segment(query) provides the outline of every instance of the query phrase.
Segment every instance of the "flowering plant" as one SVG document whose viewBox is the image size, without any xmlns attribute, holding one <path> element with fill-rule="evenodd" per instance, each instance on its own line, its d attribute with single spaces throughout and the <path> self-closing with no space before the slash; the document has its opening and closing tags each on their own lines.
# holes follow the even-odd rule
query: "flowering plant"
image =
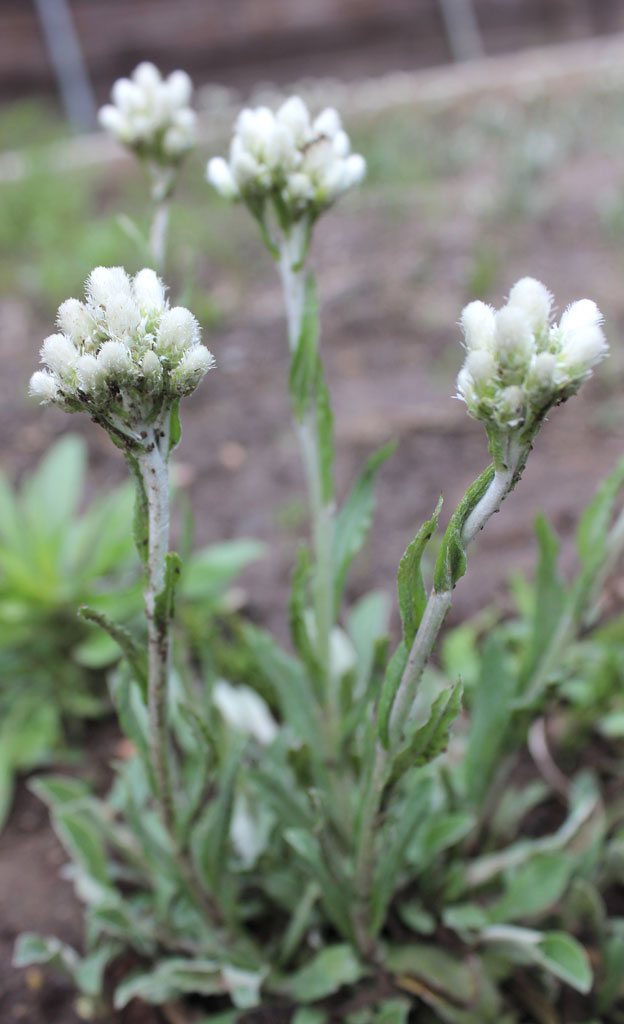
<svg viewBox="0 0 624 1024">
<path fill-rule="evenodd" d="M 108 622 L 128 659 L 112 690 L 123 728 L 137 751 L 119 767 L 109 799 L 97 799 L 76 781 L 50 777 L 35 782 L 36 791 L 49 803 L 58 833 L 73 859 L 72 876 L 87 909 L 87 951 L 85 957 L 54 939 L 23 936 L 16 958 L 20 964 L 53 960 L 72 972 L 92 1007 L 100 996 L 106 965 L 125 954 L 113 996 L 118 1009 L 137 997 L 164 1006 L 189 994 L 202 997 L 211 1021 L 238 1022 L 257 1003 L 291 1008 L 296 1024 L 406 1022 L 416 1003 L 425 1007 L 423 1020 L 470 1024 L 518 1024 L 526 1018 L 512 995 L 519 968 L 531 967 L 555 995 L 563 983 L 586 995 L 593 984 L 590 958 L 578 939 L 558 926 L 553 911 L 596 836 L 597 793 L 587 778 L 574 783 L 565 824 L 540 842 L 515 844 L 493 830 L 491 847 L 481 849 L 480 799 L 496 800 L 489 782 L 500 752 L 491 739 L 509 722 L 515 744 L 523 742 L 543 649 L 535 642 L 534 660 L 514 691 L 488 689 L 485 704 L 476 697 L 473 725 L 466 742 L 461 728 L 462 682 L 431 671 L 428 662 L 474 539 L 518 482 L 546 412 L 575 393 L 608 351 L 598 310 L 590 300 L 577 301 L 554 326 L 546 286 L 527 277 L 516 284 L 502 310 L 472 302 L 461 315 L 467 353 L 457 387 L 471 414 L 485 423 L 493 460 L 460 500 L 442 537 L 428 590 L 422 560 L 438 525 L 441 501 L 408 546 L 397 572 L 402 638 L 388 658 L 388 603 L 378 591 L 365 595 L 351 609 L 343 609 L 346 577 L 372 521 L 374 479 L 392 446 L 373 454 L 346 500 L 339 507 L 335 494 L 331 402 L 323 371 L 316 290 L 307 266 L 311 229 L 322 212 L 365 175 L 363 157 L 353 155 L 335 110 L 313 119 L 297 97 L 277 110 L 244 111 L 237 122 L 229 162 L 217 157 L 208 164 L 208 178 L 224 196 L 247 204 L 280 271 L 287 316 L 292 414 L 308 485 L 311 544 L 299 548 L 289 610 L 291 651 L 251 622 L 242 624 L 235 637 L 248 667 L 231 679 L 198 676 L 195 665 L 172 669 L 169 644 L 180 561 L 169 549 L 167 459 L 179 436 L 178 400 L 195 389 L 212 362 L 189 311 L 167 306 L 161 281 L 147 269 L 131 280 L 121 268 L 97 269 L 88 280 L 86 304 L 70 300 L 58 311 L 61 332 L 43 343 L 44 370 L 34 375 L 31 392 L 70 411 L 86 410 L 124 451 L 137 480 L 137 546 L 144 563 L 148 651 Z M 571 636 L 620 534 L 608 531 L 617 483 L 588 515 L 600 524 L 602 542 L 594 546 L 567 635 Z"/>
</svg>

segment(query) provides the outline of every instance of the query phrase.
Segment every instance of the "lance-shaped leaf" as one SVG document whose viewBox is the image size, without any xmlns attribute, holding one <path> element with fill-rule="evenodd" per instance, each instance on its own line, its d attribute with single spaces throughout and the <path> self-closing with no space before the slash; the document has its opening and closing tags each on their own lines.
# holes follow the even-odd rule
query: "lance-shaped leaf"
<svg viewBox="0 0 624 1024">
<path fill-rule="evenodd" d="M 409 650 L 413 642 L 427 602 L 426 592 L 421 567 L 423 554 L 436 528 L 443 498 L 440 498 L 431 518 L 422 525 L 401 559 L 397 579 L 400 612 L 403 626 L 403 638 L 388 666 L 379 703 L 378 720 L 379 735 L 384 745 L 388 744 L 388 729 L 391 710 L 409 654 Z"/>
<path fill-rule="evenodd" d="M 355 556 L 361 550 L 371 525 L 375 506 L 374 493 L 374 485 L 378 471 L 395 449 L 396 444 L 393 440 L 375 452 L 369 459 L 336 518 L 333 551 L 333 560 L 336 568 L 335 583 L 335 605 L 339 606 L 348 570 Z"/>
<path fill-rule="evenodd" d="M 79 608 L 78 613 L 80 617 L 101 627 L 116 642 L 129 665 L 145 699 L 147 699 L 147 685 L 148 687 L 146 656 L 145 650 L 140 647 L 126 628 L 117 623 L 104 613 L 88 606 L 84 605 Z"/>
<path fill-rule="evenodd" d="M 175 609 L 175 591 L 180 578 L 182 565 L 181 560 L 175 552 L 169 552 L 165 558 L 165 580 L 163 588 L 156 596 L 154 604 L 154 622 L 158 631 L 161 635 L 165 634 L 169 624 L 173 620 Z"/>
<path fill-rule="evenodd" d="M 149 546 L 149 512 L 147 496 L 142 476 L 137 459 L 128 452 L 124 451 L 126 461 L 135 480 L 135 500 L 133 524 L 133 534 L 136 547 L 139 557 L 144 566 L 147 565 Z"/>
<path fill-rule="evenodd" d="M 466 560 L 462 537 L 463 528 L 468 518 L 488 489 L 495 474 L 495 468 L 492 463 L 468 489 L 453 514 L 443 539 L 434 574 L 434 585 L 437 592 L 451 591 L 465 572 Z"/>
<path fill-rule="evenodd" d="M 318 356 L 319 324 L 318 304 L 314 276 L 310 274 L 306 277 L 303 315 L 301 329 L 297 344 L 292 357 L 290 376 L 290 391 L 294 415 L 301 422 L 317 395 L 319 364 Z"/>
<path fill-rule="evenodd" d="M 462 685 L 460 679 L 456 684 L 443 690 L 436 698 L 431 706 L 429 717 L 425 723 L 414 730 L 404 747 L 397 754 L 392 760 L 391 778 L 399 778 L 410 765 L 423 765 L 429 763 L 444 750 L 448 742 L 450 726 L 460 713 L 462 704 Z"/>
</svg>

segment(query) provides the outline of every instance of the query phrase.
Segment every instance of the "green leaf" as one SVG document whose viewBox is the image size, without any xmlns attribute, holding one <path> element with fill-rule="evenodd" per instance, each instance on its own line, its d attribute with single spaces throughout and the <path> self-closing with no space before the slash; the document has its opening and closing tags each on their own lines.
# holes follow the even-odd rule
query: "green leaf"
<svg viewBox="0 0 624 1024">
<path fill-rule="evenodd" d="M 171 406 L 169 425 L 169 453 L 171 453 L 180 442 L 182 431 L 179 410 L 180 399 L 176 399 Z"/>
<path fill-rule="evenodd" d="M 398 999 L 384 1000 L 379 1006 L 376 1014 L 374 1018 L 374 1024 L 408 1024 L 408 1019 L 411 1007 L 407 1000 Z"/>
<path fill-rule="evenodd" d="M 317 393 L 317 378 L 319 366 L 318 355 L 318 345 L 320 328 L 315 280 L 313 274 L 308 274 L 305 284 L 304 304 L 301 330 L 297 344 L 293 354 L 290 373 L 290 391 L 294 415 L 299 421 L 303 419 Z"/>
<path fill-rule="evenodd" d="M 53 811 L 66 807 L 89 796 L 91 791 L 84 781 L 66 776 L 56 775 L 41 775 L 29 781 L 29 789 Z"/>
<path fill-rule="evenodd" d="M 327 947 L 320 952 L 307 964 L 288 978 L 287 989 L 292 998 L 305 1003 L 314 1002 L 333 994 L 346 985 L 353 985 L 363 977 L 367 972 L 363 965 L 359 962 L 351 946 L 346 943 Z"/>
<path fill-rule="evenodd" d="M 55 443 L 32 474 L 25 481 L 22 492 L 23 509 L 28 517 L 31 528 L 49 535 L 71 521 L 76 515 L 82 497 L 86 462 L 86 445 L 81 436 L 70 434 Z"/>
<path fill-rule="evenodd" d="M 413 944 L 409 945 L 389 947 L 386 958 L 386 966 L 395 975 L 412 976 L 428 984 L 441 993 L 450 995 L 453 1000 L 468 1004 L 472 1003 L 476 994 L 476 979 L 467 965 L 453 955 L 439 947 L 427 944 Z"/>
<path fill-rule="evenodd" d="M 186 600 L 203 600 L 216 598 L 242 571 L 246 566 L 264 556 L 266 549 L 265 545 L 257 541 L 243 538 L 239 540 L 224 542 L 204 548 L 190 556 L 184 563 L 179 590 L 180 597 Z"/>
<path fill-rule="evenodd" d="M 285 829 L 284 838 L 320 884 L 321 896 L 327 916 L 334 924 L 340 933 L 347 936 L 351 935 L 350 907 L 351 895 L 345 879 L 337 878 L 335 871 L 327 865 L 319 843 L 315 836 L 303 829 Z"/>
<path fill-rule="evenodd" d="M 311 643 L 306 618 L 306 612 L 308 604 L 306 597 L 306 589 L 311 577 L 312 569 L 309 551 L 305 544 L 300 544 L 297 551 L 293 573 L 289 606 L 289 620 L 291 636 L 294 647 L 308 668 L 312 680 L 319 681 L 320 667 L 313 647 Z"/>
<path fill-rule="evenodd" d="M 239 737 L 232 745 L 220 770 L 217 782 L 218 788 L 216 797 L 208 806 L 202 818 L 194 830 L 193 840 L 193 853 L 201 877 L 213 892 L 218 891 L 227 853 L 236 782 L 241 763 L 241 754 L 245 744 L 245 738 Z"/>
<path fill-rule="evenodd" d="M 79 954 L 72 947 L 55 937 L 46 937 L 33 933 L 23 933 L 18 936 L 13 957 L 13 967 L 22 968 L 36 964 L 47 964 L 62 969 L 73 977 L 80 960 Z"/>
<path fill-rule="evenodd" d="M 502 898 L 488 908 L 488 917 L 493 922 L 516 921 L 544 913 L 556 904 L 562 897 L 567 887 L 574 864 L 572 858 L 563 853 L 551 852 L 537 854 L 526 863 L 517 867 L 510 875 Z"/>
<path fill-rule="evenodd" d="M 475 825 L 475 817 L 473 813 L 460 811 L 444 813 L 439 813 L 430 815 L 414 838 L 414 842 L 410 845 L 409 856 L 412 869 L 421 872 L 434 863 L 436 858 L 444 851 L 456 845 L 469 835 Z"/>
<path fill-rule="evenodd" d="M 413 731 L 406 744 L 392 760 L 391 774 L 393 778 L 398 778 L 412 765 L 423 765 L 429 763 L 444 750 L 448 742 L 450 727 L 461 711 L 462 701 L 462 686 L 460 680 L 454 685 L 445 689 L 437 696 L 431 707 L 429 717 L 425 724 L 418 727 Z"/>
<path fill-rule="evenodd" d="M 328 1014 L 324 1011 L 305 1007 L 307 1008 L 301 1008 L 295 1011 L 291 1024 L 329 1024 L 329 1019 Z"/>
<path fill-rule="evenodd" d="M 615 935 L 606 940 L 604 946 L 603 959 L 600 982 L 598 986 L 597 1007 L 599 1011 L 605 1013 L 624 993 L 624 936 Z"/>
<path fill-rule="evenodd" d="M 146 652 L 136 642 L 129 631 L 124 627 L 117 623 L 104 613 L 88 606 L 84 605 L 79 608 L 78 613 L 81 618 L 98 625 L 116 642 L 127 661 L 140 688 L 145 700 L 147 700 L 148 681 Z"/>
<path fill-rule="evenodd" d="M 505 743 L 510 716 L 510 706 L 516 690 L 517 682 L 511 669 L 500 633 L 494 630 L 489 634 L 483 651 L 481 667 L 474 691 L 468 747 L 465 758 L 466 781 L 472 803 L 480 805 L 492 781 L 493 773 Z"/>
<path fill-rule="evenodd" d="M 400 561 L 398 575 L 398 586 L 399 604 L 403 628 L 403 638 L 407 648 L 411 647 L 427 603 L 427 595 L 422 575 L 421 562 L 423 554 L 436 529 L 443 500 L 441 496 L 432 517 L 422 525 L 414 539 L 405 552 Z"/>
<path fill-rule="evenodd" d="M 374 485 L 378 471 L 395 449 L 397 443 L 393 441 L 378 449 L 368 460 L 360 476 L 336 517 L 333 548 L 333 561 L 336 568 L 335 583 L 335 607 L 339 608 L 347 574 L 353 559 L 362 547 L 371 525 L 375 506 L 374 493 Z"/>
<path fill-rule="evenodd" d="M 529 691 L 526 695 L 526 700 L 533 700 L 539 695 L 530 684 L 531 678 L 542 657 L 547 651 L 566 609 L 566 589 L 558 573 L 559 540 L 543 514 L 536 517 L 535 528 L 539 546 L 539 557 L 536 581 L 536 597 L 530 642 L 526 646 L 526 655 L 521 670 L 522 686 L 529 684 Z"/>
<path fill-rule="evenodd" d="M 281 649 L 269 633 L 245 622 L 240 629 L 241 638 L 257 671 L 263 676 L 275 695 L 283 718 L 294 731 L 298 739 L 308 744 L 312 750 L 322 748 L 322 743 L 315 699 L 306 674 L 301 663 Z"/>
<path fill-rule="evenodd" d="M 78 810 L 74 812 L 69 809 L 59 809 L 53 816 L 53 823 L 54 829 L 63 844 L 72 857 L 83 867 L 88 876 L 105 885 L 109 885 L 109 873 L 104 844 L 103 837 L 100 831 L 91 820 Z"/>
<path fill-rule="evenodd" d="M 188 960 L 181 958 L 172 958 L 158 962 L 149 972 L 137 972 L 117 986 L 114 997 L 114 1009 L 122 1009 L 134 998 L 140 998 L 150 1003 L 158 1005 L 186 994 L 209 996 L 227 993 L 227 986 L 223 979 L 220 965 L 214 961 Z"/>
<path fill-rule="evenodd" d="M 169 624 L 173 619 L 175 610 L 175 592 L 181 574 L 182 564 L 178 555 L 174 552 L 170 552 L 165 557 L 165 580 L 163 588 L 155 597 L 154 608 L 154 622 L 160 635 L 165 635 Z"/>
<path fill-rule="evenodd" d="M 445 592 L 453 589 L 465 572 L 466 566 L 466 559 L 462 541 L 463 528 L 470 515 L 490 486 L 495 473 L 495 467 L 492 463 L 468 489 L 453 514 L 443 539 L 434 574 L 434 586 L 436 591 Z"/>
<path fill-rule="evenodd" d="M 591 989 L 593 981 L 593 973 L 587 953 L 583 946 L 571 936 L 563 932 L 547 932 L 533 949 L 533 959 L 551 973 L 582 994 L 587 994 Z"/>
<path fill-rule="evenodd" d="M 380 854 L 376 861 L 374 878 L 371 897 L 372 925 L 376 934 L 384 923 L 386 912 L 394 893 L 399 887 L 402 873 L 406 868 L 405 853 L 416 832 L 430 812 L 433 792 L 433 780 L 431 776 L 420 773 L 408 792 L 407 798 L 398 815 L 384 824 L 379 837 L 379 846 Z"/>
<path fill-rule="evenodd" d="M 391 713 L 394 702 L 409 655 L 409 651 L 402 640 L 394 653 L 388 665 L 384 679 L 378 707 L 377 726 L 380 739 L 385 748 L 389 748 L 389 726 Z"/>
<path fill-rule="evenodd" d="M 582 514 L 577 531 L 577 548 L 580 560 L 587 565 L 598 566 L 606 555 L 606 543 L 616 500 L 624 482 L 624 458 L 619 461 L 613 472 L 602 482 L 593 498 Z"/>
<path fill-rule="evenodd" d="M 334 477 L 333 470 L 334 456 L 333 417 L 330 394 L 326 384 L 322 364 L 319 356 L 319 366 L 317 376 L 316 403 L 316 424 L 319 447 L 319 463 L 322 500 L 325 506 L 334 500 Z"/>
</svg>

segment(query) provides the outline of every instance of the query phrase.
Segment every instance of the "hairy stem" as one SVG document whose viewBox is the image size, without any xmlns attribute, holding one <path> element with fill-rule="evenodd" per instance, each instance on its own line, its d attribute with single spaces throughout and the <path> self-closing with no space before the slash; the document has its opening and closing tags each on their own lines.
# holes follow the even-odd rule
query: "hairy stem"
<svg viewBox="0 0 624 1024">
<path fill-rule="evenodd" d="M 323 500 L 320 448 L 318 433 L 317 409 L 315 404 L 306 416 L 295 424 L 306 477 L 315 557 L 314 608 L 317 656 L 327 685 L 327 693 L 331 707 L 335 702 L 334 686 L 331 677 L 330 652 L 330 638 L 334 615 L 332 547 L 334 526 L 334 505 Z M 287 315 L 289 345 L 292 354 L 296 351 L 303 323 L 305 288 L 304 269 L 300 267 L 302 238 L 293 228 L 293 234 L 282 243 L 279 266 Z"/>
<path fill-rule="evenodd" d="M 433 589 L 430 595 L 410 651 L 391 711 L 389 730 L 391 748 L 395 748 L 401 743 L 405 729 L 412 715 L 418 685 L 451 603 L 452 590 L 437 591 Z M 467 518 L 462 531 L 462 544 L 465 551 L 494 513 L 498 511 L 503 501 L 515 483 L 517 469 L 524 453 L 510 443 L 505 465 L 498 467 L 488 489 Z"/>
<path fill-rule="evenodd" d="M 375 755 L 375 763 L 363 802 L 359 831 L 355 874 L 357 899 L 354 914 L 354 925 L 359 949 L 364 956 L 370 957 L 374 951 L 374 937 L 370 921 L 371 908 L 370 903 L 375 861 L 375 842 L 383 799 L 389 776 L 388 768 L 393 754 L 400 748 L 413 708 L 418 684 L 451 603 L 452 590 L 437 591 L 433 589 L 430 595 L 408 657 L 391 712 L 389 730 L 390 754 L 378 742 Z M 465 550 L 491 516 L 496 512 L 513 486 L 524 452 L 510 444 L 505 465 L 497 469 L 488 489 L 467 519 L 462 530 L 462 543 Z"/>
<path fill-rule="evenodd" d="M 148 514 L 148 551 L 144 592 L 144 601 L 148 627 L 148 705 L 150 758 L 156 786 L 156 797 L 161 818 L 171 841 L 173 855 L 190 896 L 198 905 L 202 906 L 211 920 L 217 924 L 220 920 L 220 913 L 213 899 L 205 892 L 186 850 L 181 846 L 176 830 L 176 826 L 167 721 L 168 691 L 171 647 L 170 622 L 156 615 L 156 601 L 165 584 L 166 558 L 169 547 L 170 512 L 168 462 L 169 450 L 169 420 L 168 415 L 153 428 L 146 442 L 146 451 L 137 458 L 147 502 Z"/>
<path fill-rule="evenodd" d="M 148 699 L 150 755 L 156 783 L 157 795 L 164 824 L 169 832 L 173 831 L 174 819 L 171 773 L 169 760 L 166 716 L 168 679 L 170 663 L 170 639 L 167 624 L 159 624 L 155 617 L 156 596 L 162 591 L 165 580 L 165 560 L 169 544 L 169 528 L 168 429 L 159 424 L 148 441 L 146 454 L 137 457 L 147 501 L 148 513 L 148 551 L 144 597 L 148 628 L 148 668 L 149 678 Z"/>
<path fill-rule="evenodd" d="M 168 235 L 169 220 L 170 208 L 168 199 L 164 198 L 157 202 L 151 225 L 149 239 L 149 248 L 154 268 L 157 272 L 162 272 L 165 266 Z"/>
</svg>

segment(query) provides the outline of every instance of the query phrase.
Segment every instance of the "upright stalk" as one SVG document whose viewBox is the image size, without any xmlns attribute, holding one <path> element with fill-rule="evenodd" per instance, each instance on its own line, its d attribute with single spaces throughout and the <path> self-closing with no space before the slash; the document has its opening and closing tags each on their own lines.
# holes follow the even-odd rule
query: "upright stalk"
<svg viewBox="0 0 624 1024">
<path fill-rule="evenodd" d="M 169 200 L 165 198 L 157 202 L 151 225 L 149 239 L 149 248 L 154 268 L 159 272 L 163 272 L 165 265 L 168 234 L 170 207 Z"/>
<path fill-rule="evenodd" d="M 408 657 L 390 715 L 389 734 L 391 749 L 399 746 L 413 710 L 417 687 L 451 603 L 452 589 L 438 591 L 434 588 L 430 595 Z M 497 467 L 491 483 L 486 492 L 469 515 L 463 527 L 461 539 L 465 551 L 490 518 L 499 508 L 514 484 L 523 453 L 520 449 L 510 444 L 505 464 Z"/>
<path fill-rule="evenodd" d="M 334 505 L 324 501 L 323 494 L 320 447 L 318 432 L 317 407 L 315 402 L 301 421 L 296 421 L 295 426 L 306 477 L 315 557 L 314 598 L 314 613 L 316 629 L 316 649 L 323 676 L 327 681 L 327 694 L 332 723 L 335 732 L 337 713 L 335 687 L 331 678 L 330 639 L 334 616 L 332 549 L 334 526 Z M 292 354 L 296 351 L 304 320 L 305 272 L 302 263 L 303 238 L 301 225 L 295 225 L 281 245 L 279 266 L 287 317 L 289 346 Z"/>
<path fill-rule="evenodd" d="M 379 742 L 376 747 L 375 762 L 363 799 L 359 826 L 355 872 L 356 901 L 353 920 L 358 946 L 363 956 L 370 958 L 374 956 L 375 943 L 370 920 L 370 902 L 375 862 L 375 841 L 380 811 L 393 757 L 400 750 L 413 710 L 418 684 L 451 603 L 452 589 L 438 591 L 434 588 L 431 592 L 409 654 L 390 715 L 388 752 Z M 522 463 L 523 449 L 509 444 L 505 464 L 497 467 L 492 482 L 465 522 L 462 532 L 462 546 L 466 549 L 491 516 L 496 512 L 514 484 L 518 470 Z"/>
<path fill-rule="evenodd" d="M 148 551 L 144 592 L 144 598 L 148 629 L 148 678 L 149 746 L 161 814 L 167 830 L 171 832 L 174 826 L 173 798 L 167 734 L 167 693 L 170 664 L 170 639 L 168 625 L 156 620 L 155 611 L 156 597 L 162 591 L 165 581 L 165 560 L 169 545 L 169 526 L 170 520 L 168 466 L 169 431 L 168 418 L 154 428 L 148 441 L 146 453 L 137 458 L 147 501 L 148 517 Z"/>
</svg>

